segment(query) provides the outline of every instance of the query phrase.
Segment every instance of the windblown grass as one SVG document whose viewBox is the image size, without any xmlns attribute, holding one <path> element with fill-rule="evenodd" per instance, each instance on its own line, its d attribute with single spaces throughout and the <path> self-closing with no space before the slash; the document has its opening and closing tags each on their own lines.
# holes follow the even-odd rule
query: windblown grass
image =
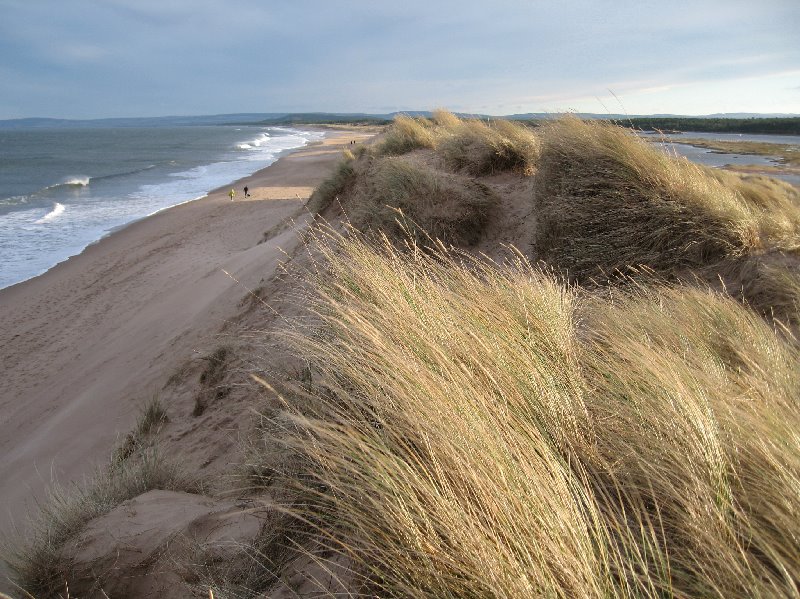
<svg viewBox="0 0 800 599">
<path fill-rule="evenodd" d="M 800 583 L 800 431 L 798 350 L 745 307 L 721 295 L 691 288 L 615 291 L 606 299 L 583 295 L 518 258 L 503 268 L 477 263 L 460 254 L 399 253 L 388 244 L 377 249 L 353 238 L 324 242 L 325 268 L 317 270 L 315 311 L 326 322 L 322 334 L 298 333 L 295 342 L 317 372 L 321 409 L 310 415 L 297 411 L 291 417 L 301 431 L 294 446 L 318 466 L 318 483 L 337 523 L 329 544 L 358 563 L 364 588 L 383 596 L 422 597 L 687 597 L 797 596 Z"/>
<path fill-rule="evenodd" d="M 513 171 L 527 176 L 534 172 L 539 150 L 538 140 L 531 129 L 522 124 L 499 119 L 488 123 L 478 119 L 462 119 L 447 111 L 439 109 L 433 112 L 431 120 L 404 116 L 397 117 L 386 133 L 384 140 L 378 147 L 378 153 L 384 155 L 400 155 L 421 148 L 434 149 L 452 169 L 466 172 L 475 176 L 489 175 L 504 171 Z"/>
<path fill-rule="evenodd" d="M 505 171 L 511 171 L 526 176 L 534 173 L 539 153 L 539 142 L 533 131 L 525 125 L 505 120 L 496 120 L 489 123 L 476 119 L 468 119 L 456 123 L 449 121 L 447 126 L 452 134 L 444 138 L 437 150 L 450 167 L 456 170 L 463 170 L 474 176 L 490 175 Z"/>
<path fill-rule="evenodd" d="M 797 266 L 784 265 L 777 261 L 770 263 L 759 257 L 753 257 L 736 262 L 724 271 L 724 277 L 727 281 L 727 292 L 739 299 L 770 320 L 776 320 L 785 325 L 800 325 L 800 271 Z"/>
<path fill-rule="evenodd" d="M 168 421 L 168 417 L 167 412 L 158 395 L 155 395 L 146 405 L 139 417 L 133 430 L 128 433 L 123 441 L 115 451 L 112 458 L 112 461 L 118 462 L 126 459 L 145 443 L 148 436 L 156 429 Z"/>
<path fill-rule="evenodd" d="M 400 155 L 421 148 L 433 148 L 436 143 L 436 133 L 432 122 L 424 118 L 414 118 L 404 115 L 397 115 L 378 148 L 379 153 L 387 155 Z"/>
<path fill-rule="evenodd" d="M 114 459 L 106 468 L 98 470 L 92 478 L 81 485 L 69 488 L 55 487 L 45 502 L 39 506 L 39 512 L 27 533 L 24 541 L 17 539 L 15 546 L 4 550 L 6 560 L 12 570 L 14 581 L 20 588 L 38 599 L 60 596 L 71 576 L 72 565 L 63 553 L 64 545 L 76 536 L 90 520 L 106 514 L 124 502 L 152 489 L 198 492 L 202 490 L 201 483 L 173 462 L 166 459 L 153 447 L 140 447 L 123 459 Z"/>
<path fill-rule="evenodd" d="M 309 211 L 315 214 L 321 212 L 327 208 L 332 204 L 351 187 L 355 179 L 355 171 L 353 167 L 353 163 L 352 152 L 349 156 L 345 155 L 335 168 L 333 173 L 314 190 L 307 204 Z"/>
<path fill-rule="evenodd" d="M 786 251 L 797 252 L 800 248 L 800 189 L 776 178 L 753 175 L 741 175 L 716 169 L 707 171 L 728 187 L 735 191 L 757 215 L 760 236 L 764 241 L 764 245 Z"/>
<path fill-rule="evenodd" d="M 458 181 L 448 175 L 422 165 L 395 158 L 377 158 L 365 171 L 361 187 L 345 207 L 354 225 L 363 230 L 381 230 L 395 236 L 402 236 L 409 230 L 420 239 L 429 236 L 457 245 L 470 245 L 478 240 L 488 218 L 488 214 L 494 198 L 486 187 L 471 181 Z"/>
<path fill-rule="evenodd" d="M 770 247 L 797 248 L 799 215 L 797 202 L 765 188 L 759 189 L 738 179 L 735 185 L 721 179 L 726 176 L 686 161 L 668 156 L 621 128 L 604 123 L 565 118 L 545 127 L 542 133 L 542 148 L 536 180 L 535 200 L 538 228 L 535 247 L 539 255 L 569 270 L 579 280 L 642 264 L 662 273 L 673 272 L 683 267 L 696 267 Z M 777 205 L 782 206 L 780 215 L 772 214 Z"/>
</svg>

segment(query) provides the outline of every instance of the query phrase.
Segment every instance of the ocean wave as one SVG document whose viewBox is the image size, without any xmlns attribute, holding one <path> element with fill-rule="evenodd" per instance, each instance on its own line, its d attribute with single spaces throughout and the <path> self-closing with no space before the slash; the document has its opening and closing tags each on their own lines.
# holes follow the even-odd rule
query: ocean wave
<svg viewBox="0 0 800 599">
<path fill-rule="evenodd" d="M 74 186 L 83 187 L 88 186 L 91 179 L 91 177 L 85 176 L 80 176 L 78 177 L 72 177 L 67 179 L 63 182 L 57 185 L 49 187 L 55 187 L 60 185 L 67 186 Z"/>
<path fill-rule="evenodd" d="M 88 178 L 92 181 L 99 180 L 104 180 L 118 178 L 141 173 L 152 169 L 156 167 L 155 163 L 144 167 L 128 171 Z"/>
<path fill-rule="evenodd" d="M 31 200 L 35 200 L 41 196 L 46 196 L 51 191 L 66 188 L 79 188 L 88 187 L 91 182 L 119 178 L 144 172 L 156 168 L 157 165 L 153 164 L 137 169 L 93 177 L 87 176 L 81 176 L 67 177 L 61 182 L 46 186 L 29 194 L 13 196 L 6 198 L 0 199 L 0 205 L 18 205 L 27 203 Z"/>
<path fill-rule="evenodd" d="M 30 195 L 18 195 L 5 198 L 0 198 L 0 206 L 16 206 L 29 203 Z"/>
<path fill-rule="evenodd" d="M 64 205 L 60 203 L 55 203 L 52 210 L 43 217 L 34 222 L 37 224 L 45 224 L 55 219 L 59 216 L 64 213 L 65 209 Z"/>
<path fill-rule="evenodd" d="M 270 141 L 271 137 L 267 132 L 261 132 L 259 136 L 254 139 L 244 142 L 242 142 L 236 145 L 236 148 L 242 150 L 249 150 L 258 149 L 266 143 Z"/>
<path fill-rule="evenodd" d="M 92 178 L 88 176 L 77 176 L 73 177 L 68 177 L 63 181 L 55 184 L 49 185 L 31 195 L 35 195 L 43 191 L 60 188 L 61 187 L 84 187 L 88 186 Z"/>
</svg>

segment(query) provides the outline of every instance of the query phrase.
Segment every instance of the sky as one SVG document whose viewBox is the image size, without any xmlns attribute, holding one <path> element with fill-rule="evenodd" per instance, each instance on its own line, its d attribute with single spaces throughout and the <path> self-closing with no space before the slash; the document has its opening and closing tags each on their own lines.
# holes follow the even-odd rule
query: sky
<svg viewBox="0 0 800 599">
<path fill-rule="evenodd" d="M 800 0 L 559 0 L 553 1 L 313 0 L 0 0 L 0 119 L 29 117 L 88 118 L 307 111 L 381 113 L 442 107 L 461 112 L 499 115 L 530 112 L 665 113 L 694 115 L 731 112 L 800 113 Z"/>
</svg>

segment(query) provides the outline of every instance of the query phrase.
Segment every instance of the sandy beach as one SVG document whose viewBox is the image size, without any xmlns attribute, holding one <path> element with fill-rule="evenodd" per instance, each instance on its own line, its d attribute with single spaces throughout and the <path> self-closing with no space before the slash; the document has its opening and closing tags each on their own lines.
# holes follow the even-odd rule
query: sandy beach
<svg viewBox="0 0 800 599">
<path fill-rule="evenodd" d="M 288 248 L 297 244 L 297 228 L 307 219 L 303 206 L 316 185 L 323 180 L 351 140 L 363 140 L 371 135 L 362 131 L 330 130 L 325 140 L 289 154 L 251 176 L 214 191 L 202 199 L 168 209 L 123 228 L 38 277 L 0 291 L 0 362 L 3 374 L 0 390 L 0 530 L 7 532 L 23 523 L 26 512 L 34 507 L 54 480 L 64 485 L 79 481 L 106 460 L 119 438 L 129 432 L 143 403 L 162 387 L 167 377 L 225 323 L 249 288 L 256 287 L 273 273 Z M 238 194 L 232 203 L 226 194 L 232 186 Z M 250 188 L 250 197 L 244 199 L 243 186 Z M 264 242 L 265 231 L 274 232 Z"/>
</svg>

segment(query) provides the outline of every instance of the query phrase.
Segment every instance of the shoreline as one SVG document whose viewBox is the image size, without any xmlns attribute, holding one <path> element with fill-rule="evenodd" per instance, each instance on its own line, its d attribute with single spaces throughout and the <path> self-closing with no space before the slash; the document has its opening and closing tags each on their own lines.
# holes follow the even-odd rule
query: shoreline
<svg viewBox="0 0 800 599">
<path fill-rule="evenodd" d="M 297 126 L 292 129 L 312 131 L 322 133 L 326 136 L 321 140 L 313 141 L 303 146 L 279 151 L 271 163 L 260 168 L 251 174 L 232 181 L 222 186 L 209 190 L 205 194 L 164 207 L 120 225 L 111 228 L 100 237 L 86 244 L 78 253 L 70 255 L 52 265 L 44 271 L 12 284 L 5 287 L 0 287 L 0 299 L 2 299 L 2 292 L 46 274 L 60 265 L 82 254 L 92 246 L 138 222 L 179 206 L 189 203 L 203 200 L 211 195 L 234 187 L 240 190 L 244 183 L 249 179 L 256 177 L 261 173 L 286 156 L 298 151 L 312 147 L 317 144 L 322 144 L 331 134 L 335 134 L 335 131 L 321 127 L 309 126 Z"/>
<path fill-rule="evenodd" d="M 298 231 L 308 219 L 301 212 L 312 190 L 326 178 L 351 139 L 365 140 L 374 134 L 356 130 L 327 131 L 324 139 L 284 153 L 270 165 L 196 199 L 170 207 L 130 223 L 104 237 L 44 273 L 0 290 L 0 359 L 5 373 L 0 388 L 0 501 L 0 533 L 24 526 L 26 512 L 45 497 L 45 492 L 56 481 L 63 484 L 79 481 L 106 460 L 115 444 L 132 428 L 141 406 L 164 386 L 166 380 L 183 363 L 209 349 L 225 322 L 234 315 L 247 288 L 256 288 L 276 272 L 285 257 L 284 251 L 298 246 Z M 239 197 L 232 203 L 224 193 L 233 185 Z M 275 229 L 280 231 L 264 243 L 264 232 Z M 249 186 L 251 198 L 243 199 L 242 186 Z"/>
</svg>

